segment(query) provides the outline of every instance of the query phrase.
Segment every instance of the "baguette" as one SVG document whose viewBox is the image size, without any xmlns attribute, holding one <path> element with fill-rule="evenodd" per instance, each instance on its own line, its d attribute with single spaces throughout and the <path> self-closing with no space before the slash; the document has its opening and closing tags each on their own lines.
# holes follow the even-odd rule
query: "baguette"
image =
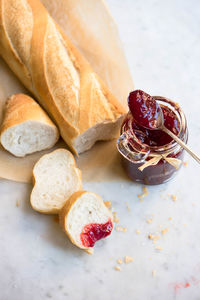
<svg viewBox="0 0 200 300">
<path fill-rule="evenodd" d="M 105 205 L 101 197 L 97 194 L 85 191 L 78 191 L 71 196 L 66 202 L 64 206 L 60 211 L 59 218 L 60 224 L 64 231 L 69 237 L 73 244 L 82 249 L 89 250 L 94 246 L 95 242 L 109 235 L 113 228 L 113 218 L 111 213 Z"/>
<path fill-rule="evenodd" d="M 123 107 L 114 97 L 100 79 L 93 71 L 89 64 L 71 42 L 49 15 L 47 11 L 39 0 L 0 0 L 0 54 L 14 72 L 28 89 L 33 93 L 40 103 L 54 119 L 60 130 L 61 135 L 66 142 L 75 154 L 83 152 L 91 148 L 94 143 L 98 140 L 107 140 L 117 137 L 119 128 L 123 118 L 125 111 Z"/>
<path fill-rule="evenodd" d="M 73 156 L 70 152 L 64 149 L 58 149 L 54 151 L 41 157 L 34 167 L 33 172 L 34 187 L 33 188 L 30 199 L 32 208 L 37 211 L 42 213 L 49 214 L 57 214 L 64 205 L 67 199 L 75 192 L 83 188 L 82 187 L 81 172 L 77 167 Z"/>
<path fill-rule="evenodd" d="M 24 157 L 25 155 L 53 147 L 58 140 L 59 136 L 59 133 L 57 128 L 52 122 L 48 116 L 38 104 L 30 97 L 24 94 L 15 94 L 7 100 L 4 119 L 1 127 L 0 136 L 0 141 L 3 147 L 8 151 L 14 155 L 18 157 Z"/>
</svg>

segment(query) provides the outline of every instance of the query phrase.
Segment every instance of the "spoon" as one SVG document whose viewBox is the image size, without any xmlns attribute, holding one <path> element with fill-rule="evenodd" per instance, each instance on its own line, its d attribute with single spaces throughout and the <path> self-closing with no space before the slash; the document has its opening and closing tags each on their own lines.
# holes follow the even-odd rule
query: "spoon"
<svg viewBox="0 0 200 300">
<path fill-rule="evenodd" d="M 153 97 L 141 90 L 135 90 L 129 94 L 128 101 L 128 105 L 131 113 L 134 118 L 138 124 L 139 124 L 143 127 L 152 130 L 161 130 L 165 132 L 167 134 L 173 139 L 183 148 L 199 163 L 200 163 L 200 157 L 195 154 L 187 145 L 167 128 L 164 125 L 164 119 L 163 112 L 160 105 L 159 104 L 156 100 L 161 99 L 164 97 L 153 96 Z"/>
<path fill-rule="evenodd" d="M 200 157 L 193 152 L 185 143 L 174 134 L 168 129 L 164 126 L 164 119 L 163 112 L 160 106 L 158 105 L 159 108 L 157 117 L 156 121 L 154 125 L 154 129 L 157 130 L 161 130 L 163 131 L 167 134 L 173 139 L 183 148 L 199 163 L 200 163 Z"/>
</svg>

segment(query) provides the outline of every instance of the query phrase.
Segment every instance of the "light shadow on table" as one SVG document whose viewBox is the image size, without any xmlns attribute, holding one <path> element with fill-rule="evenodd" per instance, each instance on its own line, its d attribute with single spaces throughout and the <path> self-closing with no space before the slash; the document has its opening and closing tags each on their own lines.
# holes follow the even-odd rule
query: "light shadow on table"
<svg viewBox="0 0 200 300">
<path fill-rule="evenodd" d="M 28 183 L 27 188 L 27 194 L 23 202 L 19 208 L 21 208 L 22 209 L 24 214 L 24 218 L 28 219 L 30 223 L 32 228 L 34 227 L 34 232 L 38 230 L 38 235 L 46 242 L 50 244 L 54 247 L 58 248 L 64 252 L 73 252 L 73 256 L 77 256 L 88 255 L 87 253 L 79 249 L 74 245 L 71 242 L 60 226 L 58 220 L 58 215 L 47 215 L 39 213 L 35 211 L 31 208 L 30 201 L 30 196 L 32 189 L 32 185 Z M 41 229 L 42 227 L 42 231 L 41 233 Z"/>
</svg>

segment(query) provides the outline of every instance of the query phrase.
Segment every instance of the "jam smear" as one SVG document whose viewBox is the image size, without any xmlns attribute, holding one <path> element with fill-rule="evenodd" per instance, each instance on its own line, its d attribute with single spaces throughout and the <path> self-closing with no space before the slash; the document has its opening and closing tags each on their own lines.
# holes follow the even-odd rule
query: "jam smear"
<svg viewBox="0 0 200 300">
<path fill-rule="evenodd" d="M 148 94 L 141 90 L 135 90 L 129 94 L 128 101 L 128 105 L 131 113 L 136 122 L 141 126 L 145 127 L 149 129 L 156 129 L 156 123 L 160 111 L 160 107 L 156 100 Z"/>
<path fill-rule="evenodd" d="M 97 241 L 108 236 L 111 232 L 113 228 L 113 224 L 111 220 L 110 219 L 104 224 L 99 224 L 95 223 L 87 224 L 83 229 L 80 235 L 80 238 L 84 247 L 93 247 L 96 242 Z"/>
</svg>

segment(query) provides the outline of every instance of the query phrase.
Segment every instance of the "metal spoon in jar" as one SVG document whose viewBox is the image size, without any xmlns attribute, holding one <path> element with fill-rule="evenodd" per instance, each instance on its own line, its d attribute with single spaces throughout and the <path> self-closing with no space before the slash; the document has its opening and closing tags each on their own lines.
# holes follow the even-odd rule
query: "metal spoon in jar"
<svg viewBox="0 0 200 300">
<path fill-rule="evenodd" d="M 163 131 L 171 137 L 183 148 L 199 163 L 200 163 L 200 157 L 195 154 L 186 144 L 168 129 L 164 126 L 164 117 L 162 109 L 158 102 L 155 100 L 157 100 L 164 97 L 154 96 L 153 97 L 141 90 L 135 90 L 129 94 L 128 101 L 128 105 L 131 113 L 134 118 L 138 124 L 139 124 L 143 127 L 152 130 L 161 130 Z"/>
<path fill-rule="evenodd" d="M 157 130 L 161 130 L 165 132 L 167 134 L 173 139 L 183 148 L 199 163 L 200 163 L 200 157 L 193 152 L 185 143 L 174 134 L 168 129 L 164 126 L 164 119 L 163 112 L 160 106 L 159 105 L 159 109 L 156 122 L 154 125 L 154 129 Z"/>
</svg>

